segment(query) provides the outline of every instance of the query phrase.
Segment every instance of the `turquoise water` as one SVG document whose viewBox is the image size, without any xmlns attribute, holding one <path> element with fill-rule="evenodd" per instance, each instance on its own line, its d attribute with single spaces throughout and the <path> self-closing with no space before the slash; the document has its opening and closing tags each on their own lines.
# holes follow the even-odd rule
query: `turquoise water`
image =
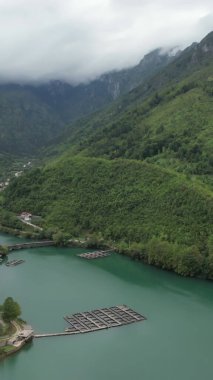
<svg viewBox="0 0 213 380">
<path fill-rule="evenodd" d="M 0 266 L 0 304 L 8 295 L 13 297 L 22 305 L 22 317 L 31 324 L 36 332 L 61 332 L 67 325 L 63 319 L 63 315 L 121 304 L 126 304 L 147 317 L 147 321 L 121 327 L 83 335 L 38 339 L 26 346 L 22 351 L 0 363 L 0 380 L 54 380 L 58 379 L 85 380 L 131 379 L 156 380 L 208 380 L 213 378 L 213 362 L 212 358 L 213 346 L 213 284 L 199 280 L 187 279 L 147 266 L 133 262 L 126 258 L 116 255 L 98 260 L 87 261 L 77 257 L 78 249 L 60 249 L 51 247 L 13 252 L 9 258 L 23 258 L 25 263 L 16 267 Z M 0 244 L 18 240 L 10 236 L 0 235 Z"/>
</svg>

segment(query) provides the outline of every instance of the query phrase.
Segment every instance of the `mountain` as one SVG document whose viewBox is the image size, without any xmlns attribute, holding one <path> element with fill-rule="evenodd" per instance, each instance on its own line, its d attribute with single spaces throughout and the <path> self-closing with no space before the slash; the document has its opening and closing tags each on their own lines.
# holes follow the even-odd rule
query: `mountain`
<svg viewBox="0 0 213 380">
<path fill-rule="evenodd" d="M 42 145 L 46 143 L 54 136 L 60 133 L 63 124 L 55 111 L 42 102 L 29 88 L 16 85 L 5 85 L 0 87 L 0 149 L 1 153 L 9 153 L 15 155 L 31 155 Z"/>
<path fill-rule="evenodd" d="M 4 84 L 0 85 L 0 151 L 16 155 L 29 155 L 36 154 L 39 148 L 46 145 L 54 138 L 58 137 L 62 132 L 66 124 L 83 116 L 91 113 L 103 107 L 111 102 L 120 95 L 125 93 L 139 84 L 170 62 L 174 58 L 168 53 L 162 53 L 160 49 L 157 49 L 144 57 L 144 58 L 137 66 L 130 69 L 106 74 L 88 84 L 83 84 L 75 86 L 57 80 L 46 84 L 34 85 Z"/>
<path fill-rule="evenodd" d="M 188 174 L 211 176 L 213 164 L 213 138 L 212 134 L 213 126 L 213 75 L 213 54 L 212 50 L 213 42 L 213 32 L 198 44 L 194 44 L 183 52 L 170 64 L 144 84 L 136 88 L 127 95 L 117 100 L 112 106 L 101 112 L 97 113 L 91 117 L 80 121 L 68 128 L 59 145 L 52 148 L 53 152 L 64 152 L 68 154 L 81 154 L 89 156 L 102 157 L 111 159 L 124 158 L 145 160 L 166 167 L 170 167 Z"/>
<path fill-rule="evenodd" d="M 127 93 L 153 75 L 174 59 L 174 54 L 172 54 L 172 50 L 165 52 L 161 49 L 156 49 L 145 56 L 138 65 L 129 69 L 111 72 L 103 75 L 99 78 L 87 84 L 82 84 L 74 87 L 66 83 L 59 81 L 53 81 L 37 88 L 36 91 L 40 98 L 51 106 L 57 109 L 62 120 L 66 122 L 75 120 L 82 116 L 90 114 L 102 108 L 123 94 Z"/>
<path fill-rule="evenodd" d="M 56 228 L 73 236 L 85 236 L 91 233 L 95 241 L 101 238 L 113 245 L 120 251 L 141 259 L 150 264 L 174 271 L 182 275 L 199 276 L 213 280 L 213 190 L 212 186 L 213 148 L 213 33 L 209 33 L 199 44 L 194 44 L 181 53 L 166 67 L 142 84 L 120 98 L 103 110 L 80 120 L 68 127 L 55 145 L 46 151 L 46 162 L 44 166 L 36 169 L 11 182 L 4 194 L 3 201 L 4 210 L 15 213 L 26 209 L 37 215 L 42 215 L 44 229 Z"/>
</svg>

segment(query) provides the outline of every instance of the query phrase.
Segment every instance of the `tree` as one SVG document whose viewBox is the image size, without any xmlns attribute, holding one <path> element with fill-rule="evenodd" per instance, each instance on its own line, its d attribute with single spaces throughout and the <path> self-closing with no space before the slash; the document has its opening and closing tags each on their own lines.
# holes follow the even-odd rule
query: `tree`
<svg viewBox="0 0 213 380">
<path fill-rule="evenodd" d="M 208 245 L 208 251 L 209 255 L 213 255 L 213 235 L 210 235 L 207 243 Z"/>
<path fill-rule="evenodd" d="M 176 272 L 181 275 L 186 276 L 190 276 L 192 277 L 197 275 L 201 273 L 204 262 L 204 260 L 202 256 L 199 251 L 198 247 L 194 246 L 193 246 L 185 248 L 177 257 L 176 260 L 175 272 Z"/>
<path fill-rule="evenodd" d="M 9 322 L 16 319 L 17 317 L 21 315 L 21 309 L 18 303 L 14 301 L 12 297 L 8 297 L 4 302 L 3 307 L 3 319 L 5 322 Z"/>
<path fill-rule="evenodd" d="M 206 276 L 207 279 L 212 280 L 213 280 L 213 255 L 209 255 L 211 256 L 206 257 L 205 261 L 204 272 Z"/>
<path fill-rule="evenodd" d="M 9 251 L 8 247 L 6 246 L 4 246 L 0 245 L 0 254 L 5 255 L 7 255 Z"/>
<path fill-rule="evenodd" d="M 154 238 L 149 241 L 147 245 L 148 257 L 148 263 L 151 264 L 155 265 L 164 269 L 172 270 L 173 268 L 173 252 L 175 247 L 174 243 L 173 245 L 166 241 L 164 241 L 158 238 Z"/>
<path fill-rule="evenodd" d="M 54 243 L 56 244 L 54 245 L 61 246 L 66 246 L 67 243 L 69 238 L 69 235 L 64 233 L 60 231 L 59 231 L 54 234 L 53 234 L 52 238 Z"/>
</svg>

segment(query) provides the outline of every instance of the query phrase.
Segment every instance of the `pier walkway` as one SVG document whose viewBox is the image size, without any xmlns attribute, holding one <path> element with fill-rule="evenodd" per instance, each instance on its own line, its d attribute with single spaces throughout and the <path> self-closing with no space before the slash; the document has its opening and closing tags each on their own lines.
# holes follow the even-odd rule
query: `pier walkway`
<svg viewBox="0 0 213 380">
<path fill-rule="evenodd" d="M 80 334 L 85 333 L 93 332 L 114 327 L 117 327 L 137 322 L 143 321 L 147 318 L 125 305 L 93 310 L 88 312 L 78 313 L 69 316 L 65 316 L 64 319 L 68 322 L 69 326 L 64 332 L 59 333 L 35 334 L 34 337 L 37 338 L 49 337 Z"/>
<path fill-rule="evenodd" d="M 55 244 L 54 242 L 50 240 L 48 240 L 44 241 L 31 242 L 23 243 L 13 244 L 7 245 L 9 252 L 11 251 L 23 249 L 32 248 L 43 247 L 50 246 L 54 246 Z"/>
</svg>

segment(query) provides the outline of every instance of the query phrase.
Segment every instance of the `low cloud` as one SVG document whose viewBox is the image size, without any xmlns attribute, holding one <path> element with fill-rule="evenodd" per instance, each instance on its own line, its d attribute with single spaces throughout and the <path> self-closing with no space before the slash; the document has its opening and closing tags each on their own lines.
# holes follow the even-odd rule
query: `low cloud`
<svg viewBox="0 0 213 380">
<path fill-rule="evenodd" d="M 80 0 L 0 0 L 0 81 L 15 81 L 22 82 L 45 81 L 56 79 L 64 80 L 74 84 L 90 80 L 109 70 L 118 69 L 134 65 L 149 51 L 157 47 L 172 47 L 177 45 L 183 48 L 194 41 L 198 41 L 213 29 L 213 5 L 212 0 L 195 1 L 171 0 Z"/>
</svg>

